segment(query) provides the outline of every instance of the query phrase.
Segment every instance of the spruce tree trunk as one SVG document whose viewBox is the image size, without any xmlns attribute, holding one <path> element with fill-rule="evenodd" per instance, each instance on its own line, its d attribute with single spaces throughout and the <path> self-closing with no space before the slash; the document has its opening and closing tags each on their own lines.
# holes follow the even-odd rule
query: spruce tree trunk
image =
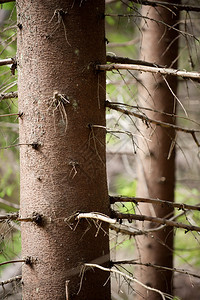
<svg viewBox="0 0 200 300">
<path fill-rule="evenodd" d="M 106 63 L 105 46 L 104 23 L 103 17 L 105 1 L 53 0 L 17 0 L 18 24 L 18 52 L 17 56 L 19 79 L 19 110 L 24 113 L 20 121 L 20 132 L 21 204 L 20 213 L 23 218 L 30 216 L 35 212 L 43 216 L 43 222 L 38 225 L 31 222 L 23 223 L 21 228 L 22 234 L 22 257 L 31 257 L 33 264 L 23 264 L 23 300 L 38 299 L 92 299 L 110 299 L 109 275 L 101 271 L 94 270 L 86 271 L 82 278 L 80 274 L 82 264 L 101 258 L 97 263 L 109 261 L 109 247 L 108 228 L 98 230 L 93 224 L 86 221 L 80 221 L 74 231 L 70 226 L 74 227 L 73 219 L 66 221 L 66 218 L 78 212 L 89 212 L 94 211 L 109 214 L 109 205 L 106 176 L 105 161 L 105 131 L 97 128 L 91 129 L 90 123 L 105 126 L 105 74 L 95 72 L 95 63 Z M 68 295 L 65 295 L 65 284 L 68 280 Z"/>
<path fill-rule="evenodd" d="M 137 197 L 157 198 L 165 200 L 174 201 L 175 171 L 175 151 L 174 144 L 175 134 L 174 130 L 167 129 L 150 124 L 145 124 L 141 122 L 140 129 L 142 134 L 139 144 L 138 175 L 138 180 Z M 176 77 L 165 76 L 166 82 L 162 76 L 148 73 L 144 73 L 140 75 L 141 84 L 139 86 L 139 97 L 140 105 L 147 108 L 152 109 L 152 111 L 144 110 L 145 114 L 150 118 L 165 122 L 174 124 L 175 119 L 169 115 L 157 113 L 153 110 L 171 114 L 175 113 L 175 105 L 177 101 L 167 85 L 167 82 L 174 94 L 178 86 Z M 178 55 L 178 33 L 174 30 L 160 23 L 144 19 L 141 26 L 142 32 L 141 59 L 164 66 L 175 67 L 178 65 L 174 62 Z M 163 229 L 148 236 L 137 237 L 138 254 L 142 263 L 150 263 L 162 266 L 173 267 L 173 230 L 170 226 Z M 173 283 L 172 272 L 160 271 L 153 268 L 143 266 L 136 270 L 136 278 L 147 285 L 167 293 L 172 294 Z M 171 11 L 163 7 L 159 7 L 155 8 L 147 6 L 143 6 L 142 11 L 142 15 L 165 23 L 173 27 L 178 22 L 178 15 L 173 15 Z M 159 205 L 141 204 L 138 208 L 141 214 L 154 216 L 162 218 L 173 216 L 173 209 L 169 207 Z M 137 286 L 136 289 L 138 293 L 137 299 L 162 299 L 159 294 L 147 292 L 144 288 Z M 153 228 L 158 226 L 145 221 L 143 224 L 139 224 L 140 228 L 145 229 Z"/>
</svg>

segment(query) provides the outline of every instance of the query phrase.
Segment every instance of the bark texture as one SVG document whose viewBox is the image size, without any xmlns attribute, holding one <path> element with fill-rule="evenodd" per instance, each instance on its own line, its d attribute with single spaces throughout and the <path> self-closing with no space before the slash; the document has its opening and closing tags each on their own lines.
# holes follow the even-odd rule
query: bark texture
<svg viewBox="0 0 200 300">
<path fill-rule="evenodd" d="M 140 125 L 142 136 L 139 143 L 138 180 L 137 197 L 144 197 L 157 198 L 165 200 L 174 201 L 175 169 L 175 151 L 174 147 L 175 134 L 174 130 L 162 128 L 152 124 L 145 124 L 141 122 Z M 141 59 L 154 63 L 168 67 L 176 67 L 176 59 L 178 55 L 178 33 L 173 29 L 168 27 L 163 24 L 144 19 L 141 26 L 142 32 Z M 165 113 L 175 114 L 176 99 L 172 93 L 176 93 L 177 85 L 177 80 L 175 77 L 165 76 L 166 82 L 163 76 L 149 73 L 142 73 L 140 77 L 141 83 L 139 86 L 139 101 L 142 106 Z M 144 263 L 150 263 L 163 266 L 173 267 L 173 228 L 166 227 L 165 229 L 152 234 L 147 237 L 143 236 L 137 238 L 138 253 L 140 260 Z M 167 293 L 172 294 L 172 272 L 166 272 L 160 271 L 147 267 L 142 267 L 136 270 L 136 278 L 147 285 L 158 289 Z M 174 27 L 178 19 L 177 11 L 176 16 L 169 10 L 163 7 L 156 8 L 144 6 L 141 14 L 149 18 L 163 22 Z M 139 212 L 142 214 L 164 218 L 173 217 L 173 209 L 151 204 L 139 204 Z M 174 118 L 165 114 L 158 113 L 151 111 L 144 111 L 146 115 L 150 118 L 169 123 L 175 123 Z M 159 294 L 150 292 L 141 287 L 137 286 L 136 289 L 138 293 L 137 299 L 162 299 Z M 144 228 L 153 228 L 157 226 L 148 222 L 144 222 L 140 227 Z"/>
<path fill-rule="evenodd" d="M 21 190 L 21 216 L 26 217 L 36 213 L 43 215 L 43 221 L 40 226 L 30 222 L 22 224 L 22 253 L 23 257 L 31 256 L 33 263 L 23 265 L 23 299 L 70 299 L 110 299 L 110 290 L 108 274 L 95 270 L 86 271 L 81 278 L 81 264 L 95 260 L 98 264 L 109 260 L 109 247 L 108 228 L 104 227 L 105 233 L 86 221 L 80 221 L 75 230 L 71 229 L 69 225 L 74 226 L 73 219 L 67 222 L 63 220 L 77 212 L 87 212 L 94 211 L 109 214 L 109 208 L 105 164 L 105 130 L 96 128 L 92 129 L 89 124 L 96 124 L 105 126 L 105 74 L 96 72 L 94 67 L 95 63 L 105 63 L 104 20 L 102 16 L 104 12 L 104 0 L 89 1 L 79 0 L 43 0 L 17 0 L 18 24 L 18 51 L 17 58 L 19 78 L 19 110 L 24 113 L 20 121 L 20 143 L 25 145 L 20 146 Z M 68 280 L 67 290 L 65 286 Z"/>
</svg>

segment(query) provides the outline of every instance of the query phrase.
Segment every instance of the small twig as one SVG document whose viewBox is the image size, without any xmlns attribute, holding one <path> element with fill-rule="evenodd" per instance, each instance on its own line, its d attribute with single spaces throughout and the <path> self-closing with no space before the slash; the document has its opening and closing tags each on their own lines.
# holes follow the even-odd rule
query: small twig
<svg viewBox="0 0 200 300">
<path fill-rule="evenodd" d="M 128 13 L 130 14 L 106 14 L 103 16 L 108 17 L 116 17 L 120 18 L 122 17 L 129 18 L 133 17 L 134 18 L 141 18 L 145 20 L 148 20 L 154 22 L 158 24 L 161 24 L 168 28 L 177 32 L 183 35 L 184 36 L 188 36 L 192 37 L 199 42 L 198 37 L 197 39 L 194 35 L 187 32 L 181 30 L 174 26 L 172 26 L 162 20 L 158 20 L 153 18 L 151 18 L 147 16 L 139 14 L 138 15 L 134 14 L 136 13 L 132 14 Z"/>
<path fill-rule="evenodd" d="M 7 58 L 9 59 L 1 59 L 0 62 L 0 66 L 7 65 L 9 65 L 13 63 L 13 59 L 11 58 Z M 0 1 L 0 3 L 1 3 L 1 2 Z"/>
<path fill-rule="evenodd" d="M 198 72 L 192 72 L 175 69 L 169 68 L 164 68 L 148 66 L 141 65 L 127 64 L 116 64 L 112 63 L 114 64 L 98 65 L 96 65 L 96 69 L 99 70 L 111 71 L 114 70 L 133 70 L 137 71 L 154 73 L 163 75 L 167 75 L 178 76 L 187 79 L 198 80 L 199 82 L 200 78 L 200 73 Z"/>
<path fill-rule="evenodd" d="M 114 219 L 110 218 L 107 216 L 103 214 L 95 212 L 91 212 L 89 213 L 78 213 L 75 218 L 77 220 L 79 220 L 83 218 L 84 219 L 94 219 L 98 220 L 111 224 L 115 224 L 118 222 Z"/>
<path fill-rule="evenodd" d="M 22 143 L 10 145 L 8 146 L 0 147 L 0 150 L 4 149 L 8 149 L 13 147 L 24 146 L 32 146 L 33 149 L 37 150 L 39 148 L 40 144 L 34 142 L 32 143 Z"/>
<path fill-rule="evenodd" d="M 20 282 L 22 279 L 22 275 L 18 275 L 18 276 L 13 277 L 4 281 L 2 281 L 1 280 L 0 285 L 3 286 L 10 283 L 15 282 Z"/>
<path fill-rule="evenodd" d="M 112 55 L 108 55 L 106 56 L 107 62 L 111 63 L 130 64 L 132 64 L 141 65 L 155 67 L 162 67 L 160 68 L 164 67 L 155 63 L 152 63 L 140 60 L 131 59 L 127 57 L 120 57 Z"/>
<path fill-rule="evenodd" d="M 149 118 L 146 116 L 142 114 L 131 111 L 120 107 L 116 104 L 114 104 L 108 101 L 106 101 L 106 107 L 110 108 L 123 113 L 127 115 L 132 115 L 140 119 L 146 123 L 152 123 L 158 126 L 160 126 L 164 128 L 171 128 L 177 130 L 175 131 L 179 131 L 191 134 L 194 140 L 198 147 L 200 147 L 200 144 L 197 139 L 195 133 L 196 133 L 200 132 L 200 130 L 199 130 L 184 128 L 181 127 L 173 124 L 164 122 L 157 120 Z"/>
<path fill-rule="evenodd" d="M 187 5 L 175 3 L 165 2 L 161 1 L 157 1 L 139 0 L 128 0 L 137 4 L 150 6 L 155 7 L 159 6 L 163 7 L 167 7 L 173 9 L 171 8 L 175 9 L 179 11 L 188 11 L 186 12 L 192 11 L 199 12 L 200 10 L 200 6 Z"/>
<path fill-rule="evenodd" d="M 86 267 L 93 268 L 97 268 L 104 271 L 112 273 L 117 274 L 125 278 L 138 284 L 142 286 L 146 289 L 150 291 L 153 291 L 161 295 L 162 299 L 165 300 L 165 296 L 166 296 L 170 299 L 173 299 L 173 297 L 154 288 L 148 286 L 139 281 L 135 278 L 118 270 L 114 270 L 109 268 L 106 268 L 100 265 L 96 264 L 89 263 L 85 263 L 84 266 Z"/>
<path fill-rule="evenodd" d="M 42 220 L 42 216 L 41 215 L 37 213 L 33 213 L 31 217 L 27 217 L 23 218 L 24 217 L 19 217 L 19 213 L 18 212 L 16 213 L 1 215 L 0 216 L 0 222 L 4 221 L 5 220 L 10 220 L 22 222 L 35 222 L 37 224 L 41 224 Z"/>
<path fill-rule="evenodd" d="M 110 196 L 110 203 L 113 204 L 116 202 L 132 202 L 136 204 L 141 203 L 139 202 L 146 203 L 159 204 L 163 206 L 164 205 L 170 207 L 174 207 L 180 209 L 178 210 L 183 210 L 183 211 L 187 209 L 192 210 L 196 210 L 200 211 L 200 207 L 199 206 L 195 206 L 182 203 L 176 203 L 169 201 L 157 199 L 147 198 L 130 197 L 116 196 Z"/>
<path fill-rule="evenodd" d="M 195 231 L 200 232 L 200 227 L 196 226 L 189 225 L 172 221 L 164 218 L 161 218 L 143 215 L 133 214 L 125 214 L 116 212 L 112 210 L 111 214 L 112 218 L 114 218 L 117 220 L 121 220 L 126 219 L 130 221 L 134 220 L 141 221 L 148 221 L 153 222 L 164 225 L 173 227 L 185 229 L 187 234 L 188 231 Z"/>
<path fill-rule="evenodd" d="M 0 117 L 7 117 L 16 116 L 20 116 L 20 114 L 18 113 L 11 113 L 13 114 L 8 114 L 0 115 Z"/>
<path fill-rule="evenodd" d="M 152 267 L 159 270 L 164 270 L 169 271 L 176 272 L 191 276 L 198 278 L 200 278 L 200 275 L 195 274 L 184 270 L 184 269 L 171 268 L 163 266 L 161 266 L 149 263 L 143 263 L 137 262 L 134 260 L 125 260 L 123 261 L 111 261 L 111 266 L 115 265 L 128 264 L 135 265 L 139 265 L 148 267 Z"/>
<path fill-rule="evenodd" d="M 6 99 L 17 98 L 18 96 L 18 92 L 12 92 L 8 93 L 4 93 L 0 94 L 0 101 Z"/>
<path fill-rule="evenodd" d="M 18 260 L 13 260 L 7 261 L 0 263 L 0 266 L 13 263 L 26 262 L 26 260 L 24 259 L 20 259 Z"/>
<path fill-rule="evenodd" d="M 78 213 L 75 218 L 76 220 L 85 219 L 93 219 L 102 221 L 108 223 L 112 225 L 116 225 L 119 224 L 117 220 L 121 220 L 126 219 L 130 221 L 134 220 L 143 221 L 148 221 L 153 222 L 164 225 L 173 227 L 185 229 L 187 233 L 187 231 L 195 231 L 200 232 L 200 227 L 196 226 L 189 225 L 176 222 L 173 221 L 168 219 L 163 218 L 159 218 L 150 216 L 133 214 L 128 214 L 118 213 L 112 210 L 111 214 L 111 218 L 107 216 L 100 213 L 95 212 L 85 213 Z M 127 226 L 123 229 L 128 232 L 129 230 L 129 234 L 136 235 L 138 231 L 135 230 L 135 231 L 131 233 L 128 228 L 128 226 Z"/>
</svg>

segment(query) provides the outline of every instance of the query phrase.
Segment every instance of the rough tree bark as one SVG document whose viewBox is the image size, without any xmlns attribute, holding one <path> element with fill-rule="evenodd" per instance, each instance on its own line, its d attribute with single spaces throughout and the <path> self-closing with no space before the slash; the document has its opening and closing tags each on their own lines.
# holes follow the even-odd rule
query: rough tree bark
<svg viewBox="0 0 200 300">
<path fill-rule="evenodd" d="M 174 201 L 175 169 L 175 150 L 174 146 L 175 134 L 173 129 L 166 129 L 150 124 L 145 124 L 141 122 L 140 127 L 142 134 L 139 144 L 138 177 L 138 181 L 137 196 L 163 199 L 165 200 Z M 141 26 L 142 32 L 141 59 L 164 66 L 176 68 L 176 60 L 178 53 L 178 32 L 168 27 L 163 24 L 144 19 Z M 158 111 L 171 114 L 175 113 L 175 106 L 176 100 L 173 93 L 176 93 L 177 85 L 177 81 L 174 77 L 158 75 L 147 73 L 143 73 L 140 77 L 141 83 L 139 86 L 139 100 L 141 105 Z M 162 266 L 173 267 L 173 232 L 172 228 L 166 227 L 166 228 L 151 235 L 137 238 L 138 253 L 140 258 L 143 263 L 151 263 Z M 167 293 L 172 294 L 172 272 L 163 272 L 147 267 L 142 267 L 136 270 L 135 277 L 147 285 Z M 149 18 L 164 22 L 170 26 L 175 26 L 178 19 L 178 14 L 174 15 L 171 11 L 163 7 L 156 8 L 144 6 L 141 14 Z M 159 217 L 172 217 L 174 211 L 170 207 L 167 209 L 159 205 L 140 204 L 138 208 L 141 214 Z M 150 118 L 169 123 L 175 123 L 174 118 L 169 115 L 145 111 L 146 115 Z M 137 285 L 137 290 L 138 294 L 137 299 L 161 299 L 160 295 L 156 293 L 150 293 Z M 155 228 L 154 224 L 146 222 L 140 226 L 150 228 Z"/>
<path fill-rule="evenodd" d="M 106 299 L 110 299 L 109 275 L 101 271 L 93 270 L 86 271 L 81 278 L 80 271 L 83 263 L 94 261 L 98 263 L 109 261 L 109 247 L 108 228 L 104 226 L 104 231 L 85 221 L 80 221 L 75 230 L 70 229 L 76 222 L 72 220 L 63 220 L 78 211 L 83 212 L 97 211 L 102 213 L 109 214 L 109 208 L 105 164 L 105 132 L 101 129 L 92 128 L 89 124 L 96 124 L 105 126 L 105 73 L 95 72 L 95 63 L 106 63 L 104 28 L 104 0 L 89 1 L 75 0 L 43 0 L 17 0 L 18 24 L 18 51 L 17 58 L 19 78 L 19 110 L 24 113 L 20 120 L 20 157 L 21 179 L 21 203 L 20 212 L 22 217 L 31 216 L 34 212 L 43 216 L 43 222 L 39 225 L 28 222 L 22 224 L 22 257 L 31 257 L 32 264 L 24 264 L 23 269 L 23 299 L 67 299 Z M 65 295 L 65 284 L 68 279 L 68 295 Z"/>
</svg>

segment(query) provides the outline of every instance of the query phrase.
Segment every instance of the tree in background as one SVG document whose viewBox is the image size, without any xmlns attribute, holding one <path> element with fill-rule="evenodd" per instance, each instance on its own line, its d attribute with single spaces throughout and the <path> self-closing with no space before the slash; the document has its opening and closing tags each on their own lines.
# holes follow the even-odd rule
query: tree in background
<svg viewBox="0 0 200 300">
<path fill-rule="evenodd" d="M 140 122 L 140 131 L 142 136 L 139 140 L 138 175 L 137 197 L 161 199 L 170 201 L 174 201 L 175 175 L 175 130 L 167 128 L 160 127 L 156 125 Z M 144 17 L 141 26 L 141 59 L 161 66 L 177 68 L 178 48 L 178 33 L 173 27 L 177 28 L 178 18 L 178 12 L 169 10 L 165 7 L 157 7 L 143 6 L 141 12 Z M 171 76 L 166 76 L 148 73 L 142 73 L 140 76 L 140 82 L 138 90 L 139 105 L 150 110 L 144 112 L 148 118 L 171 124 L 175 124 L 176 105 L 177 79 Z M 173 267 L 173 229 L 170 227 L 165 227 L 164 229 L 154 233 L 147 237 L 143 236 L 137 238 L 137 244 L 139 257 L 142 263 L 152 262 L 154 264 L 171 268 Z M 170 271 L 162 271 L 147 267 L 143 267 L 138 269 L 135 275 L 139 280 L 151 287 L 153 287 L 172 295 L 173 285 L 172 281 L 173 273 Z M 166 218 L 171 218 L 173 215 L 173 207 L 162 207 L 161 205 L 144 203 L 139 205 L 138 209 L 141 214 L 155 217 Z M 151 299 L 160 299 L 160 295 L 153 293 L 147 293 L 145 289 L 137 287 L 138 293 L 138 299 L 148 298 Z M 145 223 L 139 228 L 155 228 L 155 223 Z"/>
<path fill-rule="evenodd" d="M 31 261 L 22 267 L 23 287 L 23 299 L 66 299 L 65 292 L 65 286 L 67 280 L 67 298 L 72 299 L 110 299 L 110 287 L 107 273 L 97 270 L 84 271 L 80 276 L 82 265 L 87 262 L 105 263 L 109 261 L 109 243 L 108 230 L 106 226 L 98 232 L 94 225 L 89 226 L 87 221 L 80 222 L 75 230 L 72 229 L 73 219 L 66 218 L 80 212 L 96 211 L 109 215 L 109 208 L 105 164 L 105 130 L 92 128 L 92 124 L 105 125 L 105 74 L 96 72 L 94 66 L 96 62 L 105 63 L 104 7 L 104 0 L 92 1 L 30 1 L 18 0 L 17 4 L 18 24 L 18 48 L 17 52 L 18 74 L 19 111 L 23 113 L 19 123 L 20 151 L 20 178 L 21 190 L 20 213 L 23 218 L 39 214 L 42 218 L 41 224 L 37 226 L 33 223 L 27 222 L 22 224 L 21 228 L 22 242 L 22 257 L 30 257 Z"/>
</svg>

